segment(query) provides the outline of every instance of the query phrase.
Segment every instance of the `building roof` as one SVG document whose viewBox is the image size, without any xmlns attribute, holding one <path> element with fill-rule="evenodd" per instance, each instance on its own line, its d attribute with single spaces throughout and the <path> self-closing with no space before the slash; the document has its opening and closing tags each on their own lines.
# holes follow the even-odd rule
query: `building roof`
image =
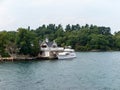
<svg viewBox="0 0 120 90">
<path fill-rule="evenodd" d="M 53 45 L 57 46 L 57 44 L 54 39 L 54 41 L 49 41 L 48 37 L 47 39 L 46 37 L 45 41 L 43 41 L 41 45 L 44 45 L 45 44 L 49 47 L 53 47 Z"/>
<path fill-rule="evenodd" d="M 55 43 L 53 42 L 45 42 L 48 46 L 49 47 L 53 47 L 51 46 Z"/>
</svg>

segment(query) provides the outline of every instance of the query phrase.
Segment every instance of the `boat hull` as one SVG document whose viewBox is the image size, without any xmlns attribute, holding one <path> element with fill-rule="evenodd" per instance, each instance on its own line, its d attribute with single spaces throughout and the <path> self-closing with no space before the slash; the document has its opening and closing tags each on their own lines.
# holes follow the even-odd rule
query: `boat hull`
<svg viewBox="0 0 120 90">
<path fill-rule="evenodd" d="M 75 53 L 71 53 L 67 55 L 59 55 L 57 56 L 59 60 L 60 59 L 71 59 L 76 58 L 76 54 Z"/>
</svg>

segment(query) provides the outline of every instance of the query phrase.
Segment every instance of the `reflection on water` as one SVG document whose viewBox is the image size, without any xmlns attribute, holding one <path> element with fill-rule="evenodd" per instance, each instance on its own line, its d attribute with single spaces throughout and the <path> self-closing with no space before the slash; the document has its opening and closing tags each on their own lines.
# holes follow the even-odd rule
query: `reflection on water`
<svg viewBox="0 0 120 90">
<path fill-rule="evenodd" d="M 77 58 L 76 58 L 72 60 L 56 60 L 52 61 L 48 60 L 44 61 L 32 61 L 12 62 L 8 62 L 0 63 L 0 90 L 120 90 L 120 52 L 84 52 L 78 53 L 77 51 Z"/>
</svg>

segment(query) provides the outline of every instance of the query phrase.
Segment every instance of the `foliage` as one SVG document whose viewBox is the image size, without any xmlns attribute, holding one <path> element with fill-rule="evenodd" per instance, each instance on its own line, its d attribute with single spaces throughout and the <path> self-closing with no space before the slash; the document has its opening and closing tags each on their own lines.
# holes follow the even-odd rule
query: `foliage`
<svg viewBox="0 0 120 90">
<path fill-rule="evenodd" d="M 20 54 L 29 55 L 36 55 L 39 49 L 39 44 L 36 34 L 32 31 L 22 28 L 19 28 L 18 30 L 16 42 L 17 42 L 17 45 L 20 51 L 19 52 Z"/>
<path fill-rule="evenodd" d="M 83 26 L 78 25 L 80 24 L 72 25 L 69 24 L 67 25 L 66 26 L 64 30 L 63 27 L 60 23 L 59 25 L 52 24 L 48 24 L 50 25 L 43 25 L 34 30 L 30 30 L 30 26 L 29 29 L 22 28 L 18 28 L 18 30 L 16 31 L 4 31 L 0 32 L 0 55 L 3 56 L 8 56 L 14 54 L 21 54 L 26 55 L 37 56 L 40 51 L 39 42 L 40 41 L 44 40 L 47 36 L 50 40 L 56 40 L 56 41 L 58 44 L 58 46 L 63 46 L 63 47 L 67 46 L 71 46 L 77 51 L 88 51 L 97 50 L 101 51 L 114 50 L 120 50 L 120 31 L 113 34 L 111 34 L 111 29 L 108 27 L 99 26 L 93 25 L 89 25 L 87 24 Z"/>
</svg>

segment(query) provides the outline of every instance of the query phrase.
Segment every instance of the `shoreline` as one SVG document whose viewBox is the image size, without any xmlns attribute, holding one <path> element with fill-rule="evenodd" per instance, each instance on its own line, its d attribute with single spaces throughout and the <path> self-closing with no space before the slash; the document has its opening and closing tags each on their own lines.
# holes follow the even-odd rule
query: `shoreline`
<svg viewBox="0 0 120 90">
<path fill-rule="evenodd" d="M 57 60 L 59 58 L 55 57 L 54 58 L 48 57 L 26 57 L 28 58 L 20 57 L 22 58 L 18 57 L 20 58 L 7 57 L 2 57 L 4 58 L 0 58 L 0 62 L 9 61 L 13 61 L 11 62 L 16 61 L 28 61 L 37 60 L 35 61 L 42 60 L 40 61 L 45 60 Z"/>
<path fill-rule="evenodd" d="M 0 57 L 0 62 L 9 61 L 13 61 L 11 62 L 16 61 L 30 61 L 34 60 L 38 61 L 47 60 L 58 60 L 58 58 L 56 57 L 42 57 L 38 56 L 34 57 L 30 57 L 26 56 L 28 57 L 24 57 L 20 56 L 22 57 Z M 99 50 L 92 50 L 88 51 L 75 51 L 78 52 L 120 52 L 119 50 L 109 50 L 105 51 Z"/>
</svg>

